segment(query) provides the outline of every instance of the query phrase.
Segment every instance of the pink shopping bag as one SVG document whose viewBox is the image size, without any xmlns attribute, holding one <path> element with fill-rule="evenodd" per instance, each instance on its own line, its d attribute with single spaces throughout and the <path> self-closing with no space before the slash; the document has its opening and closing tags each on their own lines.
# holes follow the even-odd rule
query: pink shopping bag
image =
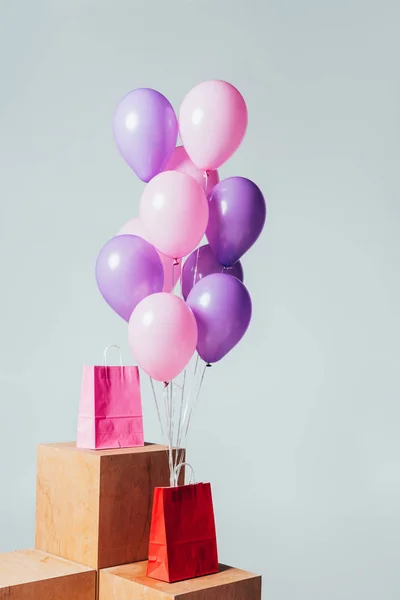
<svg viewBox="0 0 400 600">
<path fill-rule="evenodd" d="M 103 366 L 83 366 L 77 437 L 77 447 L 91 449 L 100 449 L 144 446 L 143 421 L 140 388 L 140 381 L 138 367 L 132 366 L 123 366 L 121 352 L 119 348 L 120 354 L 120 366 L 106 366 L 106 356 L 109 346 L 104 353 L 104 361 Z"/>
</svg>

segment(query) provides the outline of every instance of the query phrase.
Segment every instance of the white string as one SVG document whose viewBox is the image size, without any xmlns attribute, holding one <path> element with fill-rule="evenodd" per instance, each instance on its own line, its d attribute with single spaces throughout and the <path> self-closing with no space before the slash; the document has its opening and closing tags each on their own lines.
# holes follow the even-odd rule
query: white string
<svg viewBox="0 0 400 600">
<path fill-rule="evenodd" d="M 159 422 L 161 431 L 162 437 L 164 437 L 164 432 L 162 420 L 161 416 L 158 402 L 157 397 L 154 386 L 154 384 L 153 380 L 151 376 L 149 376 L 151 386 L 155 403 Z"/>
<path fill-rule="evenodd" d="M 179 454 L 180 450 L 181 430 L 182 417 L 184 401 L 185 388 L 187 371 L 185 368 L 183 375 L 183 384 L 181 388 L 180 401 L 179 419 L 177 433 L 176 451 L 175 456 L 175 469 L 178 462 Z"/>
<path fill-rule="evenodd" d="M 118 349 L 119 353 L 119 366 L 122 367 L 123 365 L 123 360 L 121 348 L 117 345 L 115 344 L 111 344 L 105 348 L 103 355 L 103 366 L 108 366 L 107 363 L 107 353 L 110 348 L 114 348 Z"/>
<path fill-rule="evenodd" d="M 187 447 L 186 446 L 188 434 L 189 429 L 191 421 L 193 415 L 199 399 L 200 393 L 204 379 L 205 374 L 207 367 L 207 365 L 205 365 L 202 372 L 200 381 L 196 397 L 194 402 L 189 413 L 189 415 L 186 427 L 185 434 L 183 442 L 183 448 Z"/>
<path fill-rule="evenodd" d="M 185 421 L 185 418 L 187 410 L 187 406 L 186 404 L 185 411 L 183 414 L 184 396 L 184 390 L 182 387 L 182 391 L 181 398 L 182 398 L 180 415 L 179 420 L 178 432 L 177 439 L 177 447 L 179 448 L 180 446 L 182 434 L 182 427 Z M 184 375 L 184 380 L 186 380 L 186 369 Z"/>
<path fill-rule="evenodd" d="M 171 445 L 173 450 L 174 443 L 175 416 L 176 402 L 175 403 L 176 397 L 176 386 L 171 380 L 170 384 L 171 388 L 170 393 L 171 415 L 171 439 L 172 443 Z M 175 462 L 175 458 L 177 451 L 172 452 L 171 455 L 172 466 L 174 469 Z"/>
<path fill-rule="evenodd" d="M 200 371 L 199 366 L 200 358 L 197 354 L 194 366 L 193 376 L 188 387 L 188 371 L 184 370 L 183 374 L 182 385 L 175 381 L 165 382 L 163 389 L 163 402 L 164 410 L 161 411 L 154 382 L 150 376 L 150 381 L 162 435 L 166 442 L 165 448 L 167 453 L 170 473 L 170 487 L 177 486 L 181 467 L 184 463 L 185 452 L 189 429 L 198 403 L 207 365 Z"/>
<path fill-rule="evenodd" d="M 169 386 L 165 384 L 164 389 L 164 399 L 166 411 L 167 419 L 167 428 L 168 436 L 167 434 L 168 450 L 168 454 L 170 474 L 170 484 L 172 487 L 173 481 L 173 471 L 172 454 L 173 450 L 172 445 L 173 447 L 172 432 L 172 422 L 170 410 L 169 393 Z"/>
<path fill-rule="evenodd" d="M 188 486 L 189 485 L 195 484 L 195 473 L 193 468 L 192 465 L 186 462 L 182 462 L 175 466 L 174 471 L 174 483 L 175 483 L 174 487 L 178 487 L 178 482 L 181 470 L 183 466 L 188 467 L 189 467 L 191 471 L 191 475 Z"/>
<path fill-rule="evenodd" d="M 195 365 L 193 376 L 187 399 L 182 421 L 182 426 L 179 438 L 179 442 L 177 443 L 177 447 L 181 449 L 177 451 L 180 452 L 180 456 L 178 462 L 182 461 L 185 453 L 185 446 L 182 442 L 182 435 L 185 430 L 185 426 L 186 418 L 188 413 L 188 409 L 190 405 L 192 394 L 192 392 L 196 382 L 196 375 L 198 367 L 199 361 L 199 355 L 197 355 Z"/>
</svg>

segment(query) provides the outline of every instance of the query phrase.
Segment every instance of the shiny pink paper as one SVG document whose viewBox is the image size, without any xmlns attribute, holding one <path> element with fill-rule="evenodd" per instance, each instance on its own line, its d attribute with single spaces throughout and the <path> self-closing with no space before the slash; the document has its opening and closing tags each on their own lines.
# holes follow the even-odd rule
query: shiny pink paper
<svg viewBox="0 0 400 600">
<path fill-rule="evenodd" d="M 144 446 L 143 422 L 139 372 L 138 367 L 128 366 L 83 366 L 81 394 L 78 420 L 77 447 L 91 449 L 105 449 Z"/>
</svg>

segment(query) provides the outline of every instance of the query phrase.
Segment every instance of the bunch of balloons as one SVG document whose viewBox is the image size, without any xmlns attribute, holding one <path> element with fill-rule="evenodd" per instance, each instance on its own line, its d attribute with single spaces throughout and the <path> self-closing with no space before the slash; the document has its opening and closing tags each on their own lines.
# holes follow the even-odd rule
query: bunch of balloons
<svg viewBox="0 0 400 600">
<path fill-rule="evenodd" d="M 127 222 L 115 237 L 108 241 L 100 252 L 96 265 L 96 278 L 101 293 L 110 306 L 129 323 L 129 340 L 133 355 L 140 366 L 154 379 L 167 382 L 175 378 L 187 365 L 196 349 L 200 357 L 207 363 L 218 362 L 241 340 L 251 320 L 251 298 L 243 282 L 243 270 L 240 259 L 259 237 L 266 219 L 266 206 L 262 193 L 255 183 L 243 177 L 232 177 L 219 181 L 218 169 L 238 149 L 247 128 L 247 108 L 243 97 L 235 87 L 224 81 L 214 80 L 199 84 L 188 93 L 181 104 L 178 118 L 168 100 L 159 92 L 146 88 L 132 90 L 119 103 L 114 116 L 114 137 L 120 153 L 131 168 L 146 185 L 140 201 L 139 216 Z M 174 286 L 181 277 L 182 298 L 173 294 Z M 197 247 L 205 234 L 209 244 Z M 178 132 L 184 145 L 176 147 Z"/>
</svg>

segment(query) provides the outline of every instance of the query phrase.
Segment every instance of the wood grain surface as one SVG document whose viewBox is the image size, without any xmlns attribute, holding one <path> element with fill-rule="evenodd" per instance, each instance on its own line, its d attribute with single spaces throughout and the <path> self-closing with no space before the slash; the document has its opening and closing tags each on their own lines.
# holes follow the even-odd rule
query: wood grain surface
<svg viewBox="0 0 400 600">
<path fill-rule="evenodd" d="M 101 570 L 99 576 L 99 600 L 248 600 L 261 600 L 261 577 L 241 570 L 226 566 L 220 564 L 220 571 L 216 574 L 185 581 L 170 584 L 155 580 L 146 576 L 147 561 Z"/>
<path fill-rule="evenodd" d="M 147 557 L 153 495 L 154 488 L 169 485 L 169 473 L 168 458 L 165 446 L 149 444 L 139 448 L 94 451 L 76 448 L 75 443 L 41 444 L 38 450 L 36 507 L 36 528 L 35 547 L 39 549 L 93 568 L 98 569 L 143 560 Z M 182 468 L 181 481 L 185 478 Z"/>
<path fill-rule="evenodd" d="M 37 550 L 25 550 L 0 554 L 0 600 L 95 600 L 96 588 L 96 571 L 64 559 L 53 556 Z"/>
</svg>

